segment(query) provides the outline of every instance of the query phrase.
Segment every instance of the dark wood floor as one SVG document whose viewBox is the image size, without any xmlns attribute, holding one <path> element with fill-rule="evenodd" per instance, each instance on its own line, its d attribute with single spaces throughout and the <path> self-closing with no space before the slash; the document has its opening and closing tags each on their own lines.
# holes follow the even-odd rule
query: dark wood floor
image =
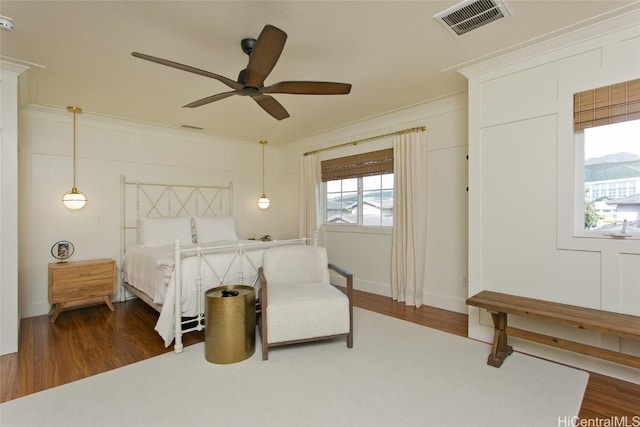
<svg viewBox="0 0 640 427">
<path fill-rule="evenodd" d="M 49 323 L 48 316 L 28 318 L 21 321 L 19 352 L 0 357 L 0 403 L 149 358 L 170 351 L 164 348 L 162 341 L 153 329 L 158 314 L 139 300 L 130 300 L 126 302 L 115 304 L 116 309 L 113 313 L 103 305 L 62 312 L 55 324 Z M 627 416 L 627 422 L 640 419 L 640 405 L 640 386 L 591 372 L 580 414 L 581 418 L 594 420 L 593 425 L 605 425 L 602 420 L 620 420 Z M 467 315 L 425 306 L 419 308 L 409 307 L 385 297 L 356 291 L 354 301 L 356 306 L 462 336 L 467 336 Z M 204 341 L 204 332 L 192 332 L 184 336 L 185 346 Z"/>
</svg>

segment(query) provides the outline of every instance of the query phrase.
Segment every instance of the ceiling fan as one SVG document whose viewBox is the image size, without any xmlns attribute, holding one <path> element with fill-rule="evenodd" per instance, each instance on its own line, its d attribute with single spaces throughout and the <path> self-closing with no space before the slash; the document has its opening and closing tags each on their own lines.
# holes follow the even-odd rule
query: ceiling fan
<svg viewBox="0 0 640 427">
<path fill-rule="evenodd" d="M 351 89 L 351 84 L 331 82 L 309 81 L 282 81 L 265 87 L 264 82 L 274 67 L 280 56 L 286 42 L 287 34 L 275 26 L 266 25 L 257 39 L 242 39 L 241 44 L 243 51 L 250 57 L 247 67 L 240 72 L 237 81 L 228 78 L 214 73 L 168 60 L 133 51 L 132 56 L 218 80 L 234 90 L 206 97 L 183 106 L 193 108 L 208 104 L 234 95 L 249 96 L 268 113 L 279 121 L 290 116 L 285 108 L 274 98 L 269 94 L 288 94 L 325 95 L 348 94 Z"/>
</svg>

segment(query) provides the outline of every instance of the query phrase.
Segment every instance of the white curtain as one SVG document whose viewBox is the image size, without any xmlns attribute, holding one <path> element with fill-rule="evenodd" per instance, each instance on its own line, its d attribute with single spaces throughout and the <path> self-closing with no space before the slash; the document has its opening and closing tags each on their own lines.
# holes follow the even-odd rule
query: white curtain
<svg viewBox="0 0 640 427">
<path fill-rule="evenodd" d="M 427 237 L 427 145 L 425 132 L 413 132 L 395 136 L 393 140 L 394 158 L 394 206 L 393 213 L 391 274 L 392 296 L 394 300 L 405 303 L 406 305 L 420 307 L 423 303 L 423 288 L 425 280 L 425 272 Z"/>
<path fill-rule="evenodd" d="M 320 210 L 321 206 L 320 201 L 321 175 L 319 159 L 317 154 L 309 154 L 301 158 L 300 163 L 299 209 L 299 238 L 305 237 L 309 238 L 320 237 L 317 232 L 321 222 Z"/>
</svg>

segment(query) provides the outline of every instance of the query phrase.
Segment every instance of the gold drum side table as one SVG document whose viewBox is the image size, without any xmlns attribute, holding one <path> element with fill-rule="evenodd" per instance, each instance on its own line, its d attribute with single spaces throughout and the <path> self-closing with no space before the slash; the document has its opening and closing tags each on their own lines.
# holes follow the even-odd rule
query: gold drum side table
<svg viewBox="0 0 640 427">
<path fill-rule="evenodd" d="M 248 358 L 255 353 L 255 327 L 256 323 L 255 304 L 255 288 L 245 285 L 226 285 L 211 289 L 205 293 L 205 357 L 207 361 L 220 364 L 226 364 L 238 362 Z"/>
</svg>

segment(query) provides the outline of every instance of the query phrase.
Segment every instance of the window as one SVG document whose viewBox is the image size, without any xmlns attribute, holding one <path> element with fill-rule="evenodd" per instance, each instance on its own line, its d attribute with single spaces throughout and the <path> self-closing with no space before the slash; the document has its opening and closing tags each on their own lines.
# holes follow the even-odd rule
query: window
<svg viewBox="0 0 640 427">
<path fill-rule="evenodd" d="M 374 152 L 328 160 L 322 162 L 322 178 L 325 183 L 326 204 L 325 223 L 340 224 L 351 224 L 365 226 L 392 226 L 393 222 L 393 149 L 387 149 Z"/>
<path fill-rule="evenodd" d="M 578 184 L 576 190 L 580 195 L 576 194 L 577 203 L 576 207 L 577 235 L 590 236 L 640 237 L 640 79 L 578 93 L 574 95 L 574 126 L 576 145 L 576 167 Z"/>
<path fill-rule="evenodd" d="M 368 226 L 392 226 L 393 222 L 393 174 L 387 174 L 327 181 L 326 186 L 326 223 L 334 223 L 354 224 Z"/>
</svg>

